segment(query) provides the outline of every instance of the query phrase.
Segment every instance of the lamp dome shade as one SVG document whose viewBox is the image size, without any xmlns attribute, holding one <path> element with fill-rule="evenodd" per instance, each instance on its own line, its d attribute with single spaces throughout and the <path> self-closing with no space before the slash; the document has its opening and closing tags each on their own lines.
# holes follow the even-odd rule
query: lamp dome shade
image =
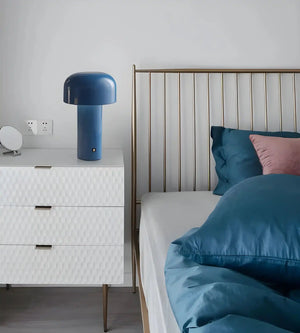
<svg viewBox="0 0 300 333">
<path fill-rule="evenodd" d="M 64 84 L 64 102 L 69 104 L 80 105 L 102 105 L 111 104 L 116 102 L 116 83 L 113 77 L 105 73 L 99 72 L 81 72 L 73 74 L 67 78 Z"/>
</svg>

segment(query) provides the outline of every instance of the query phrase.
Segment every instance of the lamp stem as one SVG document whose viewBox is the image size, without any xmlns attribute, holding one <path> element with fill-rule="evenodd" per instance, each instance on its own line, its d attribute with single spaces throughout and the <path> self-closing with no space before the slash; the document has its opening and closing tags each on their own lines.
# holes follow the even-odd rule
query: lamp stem
<svg viewBox="0 0 300 333">
<path fill-rule="evenodd" d="M 77 120 L 77 127 L 78 131 L 77 140 L 77 155 L 79 159 L 86 160 L 97 160 L 101 159 L 102 155 L 102 105 L 78 105 Z"/>
</svg>

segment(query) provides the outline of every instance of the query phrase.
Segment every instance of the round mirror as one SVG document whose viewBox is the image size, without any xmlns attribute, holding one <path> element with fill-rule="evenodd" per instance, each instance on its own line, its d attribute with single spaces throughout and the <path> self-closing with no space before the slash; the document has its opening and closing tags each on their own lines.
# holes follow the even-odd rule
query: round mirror
<svg viewBox="0 0 300 333">
<path fill-rule="evenodd" d="M 22 135 L 18 130 L 13 127 L 9 126 L 5 126 L 0 129 L 0 142 L 4 148 L 11 151 L 15 151 L 19 150 L 22 146 Z"/>
</svg>

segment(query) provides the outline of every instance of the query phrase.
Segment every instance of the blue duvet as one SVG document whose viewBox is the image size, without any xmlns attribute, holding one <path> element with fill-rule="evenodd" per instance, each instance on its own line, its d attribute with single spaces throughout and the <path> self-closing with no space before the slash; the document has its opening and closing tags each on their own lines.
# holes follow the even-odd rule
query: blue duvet
<svg viewBox="0 0 300 333">
<path fill-rule="evenodd" d="M 179 327 L 183 333 L 269 333 L 300 332 L 300 297 L 289 297 L 287 292 L 286 296 L 281 292 L 277 291 L 250 277 L 226 268 L 200 265 L 180 255 L 178 249 L 179 245 L 171 244 L 168 254 L 165 269 L 166 284 L 170 302 Z M 299 289 L 289 294 L 299 296 Z"/>
<path fill-rule="evenodd" d="M 300 191 L 300 177 L 288 175 L 269 175 L 249 178 L 236 185 L 226 192 L 206 221 L 201 227 L 193 229 L 185 235 L 172 243 L 169 249 L 165 269 L 166 285 L 171 305 L 182 333 L 230 333 L 300 332 Z"/>
</svg>

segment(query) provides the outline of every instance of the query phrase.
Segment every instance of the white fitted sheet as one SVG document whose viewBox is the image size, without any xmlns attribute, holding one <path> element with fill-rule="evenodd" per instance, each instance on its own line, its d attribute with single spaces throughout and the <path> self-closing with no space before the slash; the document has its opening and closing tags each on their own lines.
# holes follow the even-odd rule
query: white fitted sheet
<svg viewBox="0 0 300 333">
<path fill-rule="evenodd" d="M 208 191 L 198 191 L 196 192 L 180 192 L 158 193 L 149 193 L 143 196 L 142 200 L 142 204 L 140 228 L 140 256 L 141 278 L 148 310 L 150 330 L 151 333 L 178 333 L 180 332 L 168 300 L 165 284 L 164 273 L 164 267 L 168 248 L 171 242 L 192 228 L 199 226 L 204 223 L 210 213 L 214 208 L 220 197 L 214 195 Z"/>
</svg>

